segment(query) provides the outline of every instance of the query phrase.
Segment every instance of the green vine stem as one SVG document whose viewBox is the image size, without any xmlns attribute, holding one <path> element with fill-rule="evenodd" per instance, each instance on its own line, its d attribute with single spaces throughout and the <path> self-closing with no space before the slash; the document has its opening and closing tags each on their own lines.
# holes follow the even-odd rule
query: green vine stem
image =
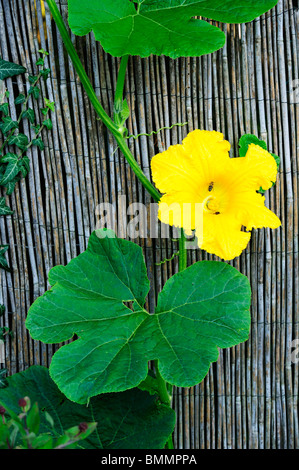
<svg viewBox="0 0 299 470">
<path fill-rule="evenodd" d="M 128 148 L 126 140 L 123 136 L 122 129 L 110 118 L 101 105 L 98 99 L 90 81 L 81 63 L 77 53 L 70 38 L 61 15 L 55 2 L 55 0 L 46 0 L 54 20 L 60 32 L 63 42 L 75 69 L 88 96 L 95 110 L 99 117 L 105 125 L 113 134 L 120 149 L 137 177 L 155 201 L 159 201 L 161 197 L 160 193 L 156 189 L 142 171 L 134 157 Z M 123 85 L 120 79 L 117 93 L 119 98 Z M 124 60 L 122 68 L 125 68 L 126 60 Z"/>
<path fill-rule="evenodd" d="M 120 66 L 119 67 L 115 93 L 114 102 L 114 121 L 117 125 L 121 125 L 121 121 L 120 114 L 122 110 L 123 106 L 123 96 L 125 79 L 128 60 L 129 57 L 130 56 L 126 55 L 121 58 Z"/>
<path fill-rule="evenodd" d="M 183 228 L 181 228 L 181 236 L 179 240 L 179 272 L 183 271 L 187 266 L 187 256 L 186 243 L 186 239 Z"/>
</svg>

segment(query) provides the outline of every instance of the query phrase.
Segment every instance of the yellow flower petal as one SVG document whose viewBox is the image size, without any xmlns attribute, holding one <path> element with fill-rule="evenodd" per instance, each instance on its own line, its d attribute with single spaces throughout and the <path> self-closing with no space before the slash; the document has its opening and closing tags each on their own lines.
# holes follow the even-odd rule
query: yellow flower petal
<svg viewBox="0 0 299 470">
<path fill-rule="evenodd" d="M 159 203 L 158 217 L 163 223 L 176 226 L 177 227 L 183 227 L 186 233 L 190 234 L 192 230 L 194 230 L 197 225 L 202 225 L 202 204 L 198 202 L 192 193 L 186 191 L 184 192 L 176 192 L 167 194 L 162 197 Z"/>
<path fill-rule="evenodd" d="M 247 245 L 250 239 L 251 233 L 241 231 L 241 223 L 232 216 L 220 215 L 209 215 L 204 214 L 203 223 L 203 239 L 200 247 L 208 252 L 213 254 L 225 260 L 230 260 L 240 255 Z M 197 234 L 198 229 L 197 228 L 196 235 L 199 239 L 201 234 Z"/>
<path fill-rule="evenodd" d="M 152 158 L 151 163 L 152 177 L 154 182 L 161 193 L 166 193 L 174 191 L 178 189 L 183 191 L 187 188 L 192 187 L 195 192 L 198 188 L 198 177 L 196 177 L 196 170 L 193 162 L 189 155 L 185 151 L 183 145 L 175 145 L 168 148 L 168 149 L 160 154 L 158 154 Z"/>
<path fill-rule="evenodd" d="M 222 133 L 214 131 L 194 130 L 188 134 L 188 135 L 183 141 L 183 146 L 187 154 L 189 154 L 192 159 L 197 170 L 197 179 L 200 176 L 202 187 L 205 192 L 210 184 L 219 178 L 223 167 L 228 163 L 230 159 L 229 155 L 230 145 L 228 141 L 224 140 Z"/>
<path fill-rule="evenodd" d="M 277 216 L 270 210 L 265 206 L 265 197 L 258 193 L 246 191 L 238 195 L 238 200 L 234 204 L 234 210 L 238 218 L 246 228 L 248 230 L 259 228 L 268 227 L 273 229 L 278 228 L 281 224 L 281 222 Z"/>
<path fill-rule="evenodd" d="M 250 189 L 259 190 L 261 186 L 265 190 L 269 189 L 276 180 L 277 174 L 277 165 L 273 156 L 268 152 L 259 146 L 254 144 L 250 144 L 245 157 L 241 158 L 235 158 L 231 160 L 232 164 L 232 170 L 234 173 L 233 184 L 236 191 Z"/>
</svg>

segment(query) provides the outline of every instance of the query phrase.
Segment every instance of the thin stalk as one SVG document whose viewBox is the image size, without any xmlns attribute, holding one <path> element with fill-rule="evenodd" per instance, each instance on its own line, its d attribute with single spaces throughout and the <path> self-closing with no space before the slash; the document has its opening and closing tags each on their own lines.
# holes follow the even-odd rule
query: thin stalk
<svg viewBox="0 0 299 470">
<path fill-rule="evenodd" d="M 161 402 L 165 405 L 171 407 L 172 396 L 171 391 L 172 393 L 172 387 L 171 385 L 171 390 L 169 392 L 169 385 L 162 377 L 159 371 L 158 365 L 158 361 L 156 359 L 154 362 L 156 374 L 156 378 L 158 387 L 158 391 Z M 166 444 L 165 448 L 168 449 L 174 449 L 172 435 L 170 435 Z"/>
<path fill-rule="evenodd" d="M 98 99 L 90 81 L 81 63 L 77 53 L 74 47 L 57 6 L 54 0 L 46 0 L 54 20 L 59 30 L 66 49 L 72 61 L 74 67 L 89 98 L 95 110 L 99 117 L 105 125 L 113 134 L 120 149 L 137 177 L 141 182 L 155 201 L 159 201 L 161 197 L 159 193 L 142 171 L 134 157 L 128 148 L 126 140 L 123 136 L 122 129 L 110 118 L 101 105 Z M 119 79 L 119 90 L 116 91 L 120 97 L 122 83 Z M 126 59 L 124 59 L 121 73 L 123 77 L 123 69 L 125 69 Z"/>
<path fill-rule="evenodd" d="M 179 240 L 179 272 L 183 271 L 187 266 L 187 256 L 186 243 L 186 239 L 183 228 L 181 230 L 181 236 Z"/>
<path fill-rule="evenodd" d="M 123 96 L 125 79 L 128 60 L 129 56 L 125 54 L 121 59 L 120 65 L 118 73 L 116 88 L 114 100 L 114 122 L 117 124 L 121 124 L 120 114 L 122 110 L 123 106 Z"/>
</svg>

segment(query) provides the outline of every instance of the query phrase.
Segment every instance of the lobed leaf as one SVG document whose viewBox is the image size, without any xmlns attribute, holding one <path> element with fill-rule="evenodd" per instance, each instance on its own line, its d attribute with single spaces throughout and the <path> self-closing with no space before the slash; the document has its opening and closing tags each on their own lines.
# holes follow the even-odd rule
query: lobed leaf
<svg viewBox="0 0 299 470">
<path fill-rule="evenodd" d="M 81 422 L 98 422 L 97 430 L 86 437 L 84 441 L 80 442 L 79 447 L 94 449 L 158 449 L 163 448 L 174 427 L 175 421 L 175 414 L 173 410 L 157 402 L 156 397 L 137 389 L 133 389 L 125 392 L 98 396 L 91 399 L 88 406 L 82 405 L 69 401 L 60 391 L 50 377 L 48 369 L 41 366 L 33 366 L 24 371 L 14 374 L 7 378 L 6 388 L 0 390 L 0 404 L 13 413 L 19 413 L 18 401 L 20 396 L 25 395 L 30 397 L 32 403 L 37 402 L 40 410 L 40 433 L 46 432 L 55 437 L 64 435 L 64 430 L 77 426 Z"/>
<path fill-rule="evenodd" d="M 100 42 L 105 51 L 115 56 L 122 56 L 128 54 L 146 57 L 152 54 L 169 56 L 173 58 L 184 56 L 200 56 L 220 49 L 225 44 L 225 35 L 220 29 L 205 21 L 193 18 L 200 16 L 227 23 L 240 23 L 250 21 L 276 5 L 277 0 L 223 0 L 163 0 L 144 0 L 136 5 L 128 0 L 89 0 L 88 6 L 80 0 L 68 0 L 70 29 L 76 34 L 81 36 L 93 31 L 96 39 Z"/>
<path fill-rule="evenodd" d="M 199 262 L 172 277 L 165 285 L 159 296 L 156 314 L 151 316 L 142 308 L 149 286 L 144 261 L 140 247 L 129 241 L 111 238 L 113 231 L 98 230 L 91 235 L 87 250 L 64 267 L 60 266 L 51 269 L 49 279 L 52 289 L 36 300 L 29 310 L 26 325 L 32 337 L 47 343 L 60 343 L 77 335 L 78 339 L 60 348 L 53 356 L 50 368 L 52 378 L 67 397 L 79 403 L 87 403 L 90 397 L 101 393 L 122 391 L 136 386 L 146 379 L 148 368 L 148 361 L 158 359 L 160 372 L 164 379 L 177 386 L 191 386 L 200 382 L 206 374 L 212 361 L 217 361 L 219 347 L 225 348 L 235 345 L 248 338 L 250 322 L 249 310 L 250 302 L 250 289 L 248 279 L 228 264 L 219 262 Z M 132 309 L 128 308 L 123 302 L 132 302 Z"/>
</svg>

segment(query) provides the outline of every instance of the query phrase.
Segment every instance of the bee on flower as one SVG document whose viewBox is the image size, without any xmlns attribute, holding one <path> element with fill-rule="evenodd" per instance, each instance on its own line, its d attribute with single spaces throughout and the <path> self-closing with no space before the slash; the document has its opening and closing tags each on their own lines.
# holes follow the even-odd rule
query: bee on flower
<svg viewBox="0 0 299 470">
<path fill-rule="evenodd" d="M 251 236 L 251 229 L 264 227 L 277 228 L 281 225 L 279 218 L 265 206 L 265 197 L 257 191 L 269 189 L 276 180 L 277 172 L 277 164 L 274 158 L 268 151 L 253 143 L 249 145 L 245 157 L 239 158 L 229 158 L 230 143 L 223 138 L 223 134 L 215 131 L 196 130 L 189 133 L 181 144 L 171 146 L 165 151 L 154 156 L 151 162 L 151 167 L 153 180 L 157 187 L 163 195 L 160 200 L 158 216 L 161 221 L 168 224 L 183 228 L 187 235 L 195 231 L 200 248 L 225 260 L 230 260 L 240 255 L 247 245 Z M 197 212 L 201 206 L 202 216 L 197 218 Z M 169 212 L 169 206 L 174 209 Z M 241 227 L 246 227 L 244 232 Z"/>
</svg>

